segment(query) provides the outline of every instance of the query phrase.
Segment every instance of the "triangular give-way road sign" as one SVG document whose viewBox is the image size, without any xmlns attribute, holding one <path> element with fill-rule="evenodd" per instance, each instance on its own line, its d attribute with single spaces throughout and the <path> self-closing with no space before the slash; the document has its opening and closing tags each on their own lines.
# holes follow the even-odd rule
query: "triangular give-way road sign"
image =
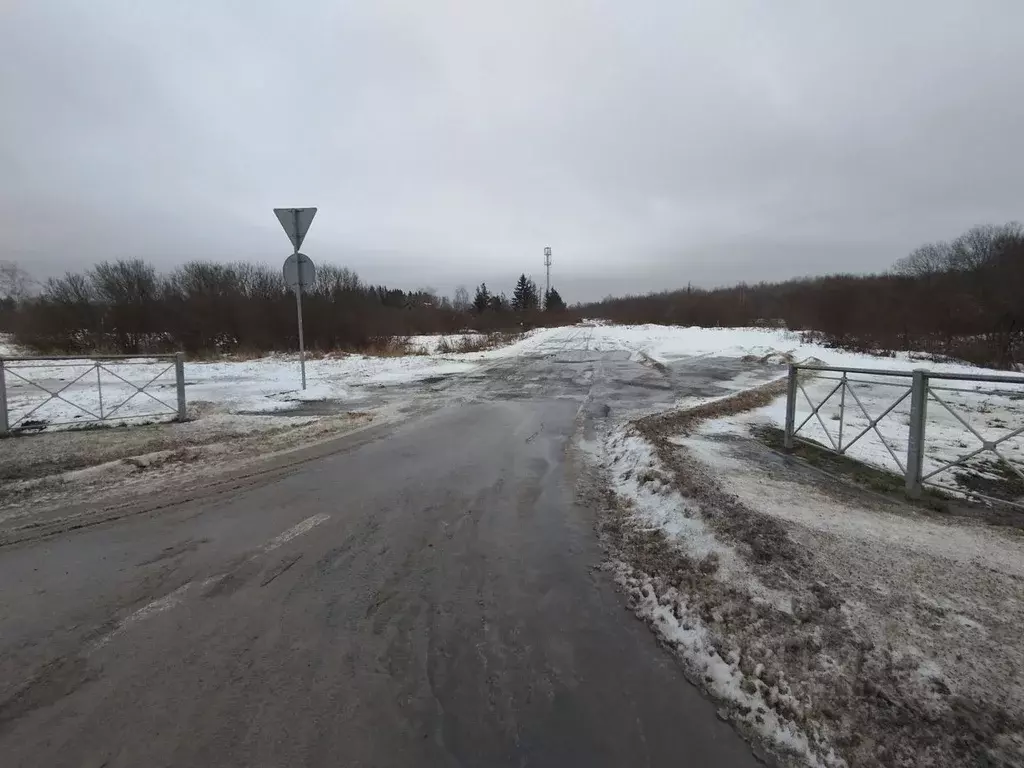
<svg viewBox="0 0 1024 768">
<path fill-rule="evenodd" d="M 274 212 L 293 244 L 296 251 L 299 249 L 317 211 L 317 207 L 307 208 L 275 208 Z"/>
</svg>

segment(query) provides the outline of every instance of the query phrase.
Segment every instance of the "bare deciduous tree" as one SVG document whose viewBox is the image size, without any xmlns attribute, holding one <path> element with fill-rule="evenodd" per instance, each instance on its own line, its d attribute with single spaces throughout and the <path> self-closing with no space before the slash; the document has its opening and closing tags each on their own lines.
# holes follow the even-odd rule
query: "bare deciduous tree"
<svg viewBox="0 0 1024 768">
<path fill-rule="evenodd" d="M 1024 355 L 1024 226 L 1013 224 L 975 227 L 953 241 L 924 245 L 899 261 L 887 275 L 835 276 L 707 291 L 691 289 L 634 297 L 612 298 L 579 308 L 582 315 L 635 323 L 650 322 L 708 326 L 748 324 L 762 318 L 783 318 L 791 329 L 811 331 L 824 343 L 873 352 L 880 350 L 918 350 L 957 357 L 975 363 L 1008 368 L 1019 368 Z"/>
<path fill-rule="evenodd" d="M 949 243 L 931 243 L 918 247 L 907 256 L 897 261 L 893 271 L 897 274 L 917 277 L 937 274 L 949 270 L 952 264 L 953 250 Z"/>
<path fill-rule="evenodd" d="M 14 261 L 0 261 L 0 299 L 6 299 L 20 302 L 29 296 L 33 282 L 29 274 Z"/>
</svg>

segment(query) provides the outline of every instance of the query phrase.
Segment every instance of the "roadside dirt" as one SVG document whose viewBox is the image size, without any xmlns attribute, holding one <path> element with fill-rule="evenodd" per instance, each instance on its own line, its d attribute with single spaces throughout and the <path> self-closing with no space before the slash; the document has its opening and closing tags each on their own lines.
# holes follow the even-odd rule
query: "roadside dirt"
<svg viewBox="0 0 1024 768">
<path fill-rule="evenodd" d="M 721 467 L 713 468 L 679 440 L 707 420 L 765 406 L 784 391 L 785 382 L 778 382 L 686 411 L 659 414 L 634 421 L 630 427 L 653 447 L 658 463 L 632 479 L 645 487 L 679 493 L 687 507 L 727 550 L 736 553 L 761 590 L 787 599 L 767 600 L 727 574 L 715 551 L 698 556 L 634 513 L 633 499 L 608 492 L 601 527 L 613 559 L 623 565 L 620 580 L 638 616 L 655 626 L 659 610 L 669 607 L 683 630 L 706 627 L 712 654 L 727 660 L 742 673 L 740 687 L 761 704 L 725 703 L 723 712 L 753 739 L 769 715 L 801 731 L 817 764 L 860 766 L 1024 766 L 1021 698 L 1014 659 L 1019 659 L 1019 638 L 1013 628 L 1024 604 L 1024 579 L 989 569 L 956 570 L 940 559 L 913 555 L 894 544 L 845 546 L 833 535 L 805 528 L 759 510 L 758 505 L 727 490 Z M 886 581 L 894 576 L 913 579 L 915 568 L 935 568 L 934 583 L 971 594 L 962 582 L 968 570 L 977 595 L 987 595 L 991 607 L 1003 606 L 1013 617 L 1008 622 L 956 594 L 945 604 Z M 681 642 L 677 648 L 684 667 L 699 685 L 711 684 L 691 658 Z M 765 745 L 783 765 L 806 765 L 807 756 Z M 843 487 L 838 494 L 862 507 L 880 506 L 869 494 Z M 781 467 L 772 465 L 763 476 L 778 476 Z"/>
<path fill-rule="evenodd" d="M 234 416 L 227 418 L 204 412 L 200 403 L 190 413 L 194 421 L 31 435 L 0 440 L 0 526 L 7 527 L 28 516 L 71 503 L 81 504 L 114 493 L 156 492 L 163 487 L 195 483 L 212 475 L 237 469 L 262 458 L 337 437 L 374 421 L 373 413 L 351 412 L 322 417 Z"/>
<path fill-rule="evenodd" d="M 189 408 L 189 421 L 182 423 L 156 423 L 143 425 L 99 427 L 84 429 L 20 434 L 0 441 L 0 481 L 33 480 L 131 457 L 163 451 L 179 451 L 187 448 L 229 441 L 257 433 L 268 436 L 287 431 L 302 423 L 274 417 L 222 418 L 207 409 L 205 403 L 196 403 Z"/>
</svg>

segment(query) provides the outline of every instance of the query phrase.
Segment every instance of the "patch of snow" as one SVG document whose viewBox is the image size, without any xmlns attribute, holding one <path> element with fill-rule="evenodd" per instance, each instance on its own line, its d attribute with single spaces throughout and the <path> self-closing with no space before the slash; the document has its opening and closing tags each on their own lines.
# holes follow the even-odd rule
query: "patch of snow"
<svg viewBox="0 0 1024 768">
<path fill-rule="evenodd" d="M 810 764 L 843 765 L 842 757 L 828 747 L 835 723 L 810 717 L 810 701 L 820 708 L 844 681 L 862 677 L 876 686 L 893 680 L 914 707 L 936 719 L 950 713 L 950 696 L 965 696 L 997 719 L 1003 711 L 1014 721 L 1024 709 L 1024 663 L 1018 629 L 1024 618 L 1024 541 L 1006 529 L 929 517 L 907 508 L 897 515 L 892 509 L 829 493 L 816 485 L 789 479 L 771 461 L 762 466 L 735 448 L 754 424 L 784 425 L 785 397 L 753 412 L 702 422 L 693 434 L 671 439 L 714 478 L 725 497 L 782 525 L 791 541 L 813 557 L 809 573 L 767 589 L 757 576 L 764 572 L 705 522 L 699 500 L 682 497 L 660 469 L 653 447 L 628 427 L 611 430 L 603 459 L 613 488 L 631 518 L 660 531 L 693 559 L 714 555 L 723 563 L 696 592 L 686 594 L 620 560 L 615 562 L 619 582 L 633 598 L 635 610 L 680 654 L 691 674 L 721 700 L 734 704 L 729 715 Z M 827 613 L 807 613 L 806 600 L 820 585 L 840 599 L 831 617 L 843 617 L 845 635 L 869 641 L 871 673 L 847 666 L 858 657 L 846 645 L 829 645 L 812 656 L 807 669 L 792 669 L 803 698 L 777 706 L 781 688 L 766 689 L 736 662 L 769 631 L 764 624 L 753 630 L 723 623 L 714 605 L 729 605 L 729 594 L 744 594 L 790 614 L 821 650 L 820 637 L 837 630 Z M 1019 392 L 965 390 L 939 393 L 948 403 L 993 420 L 1000 429 L 1022 415 Z M 965 427 L 932 402 L 928 430 L 930 467 L 963 449 Z M 855 394 L 874 419 L 899 395 L 863 374 Z M 871 431 L 849 453 L 879 465 L 890 454 Z M 991 754 L 1020 754 L 1020 733 L 1012 727 L 989 747 Z M 893 428 L 880 421 L 879 430 L 904 461 L 906 444 L 898 445 L 899 433 L 907 431 L 896 408 Z M 830 363 L 872 367 L 863 355 L 850 360 L 821 350 L 802 350 Z M 843 417 L 844 445 L 869 423 L 849 416 Z M 812 379 L 804 384 L 812 397 L 825 395 L 832 384 Z M 920 367 L 920 361 L 884 359 L 874 367 Z M 746 382 L 724 382 L 726 390 L 743 389 Z M 947 365 L 946 371 L 978 371 L 969 367 Z M 648 336 L 645 355 L 659 350 Z M 822 417 L 831 428 L 833 415 L 823 408 Z M 740 344 L 746 355 L 762 351 Z M 788 633 L 769 641 L 788 643 Z M 1006 454 L 1016 450 L 1011 441 L 1005 441 Z M 985 725 L 970 733 L 981 739 Z M 860 410 L 849 395 L 846 407 Z M 693 400 L 695 406 L 720 398 Z"/>
<path fill-rule="evenodd" d="M 10 334 L 0 333 L 0 356 L 12 356 L 22 354 L 15 345 Z"/>
<path fill-rule="evenodd" d="M 409 337 L 409 347 L 421 354 L 428 355 L 453 354 L 450 352 L 446 353 L 438 348 L 445 342 L 450 348 L 457 348 L 459 344 L 465 341 L 474 341 L 486 338 L 486 334 L 473 331 L 465 331 L 454 334 L 418 335 Z"/>
<path fill-rule="evenodd" d="M 823 533 L 841 537 L 846 540 L 856 539 L 897 552 L 906 551 L 907 555 L 923 554 L 954 564 L 997 569 L 1024 580 L 1024 543 L 988 526 L 976 525 L 952 525 L 918 515 L 909 517 L 844 501 L 813 487 L 797 483 L 772 471 L 730 454 L 728 442 L 701 436 L 720 434 L 716 428 L 705 423 L 696 436 L 677 440 L 706 465 L 710 466 L 723 490 L 754 506 L 759 512 Z"/>
<path fill-rule="evenodd" d="M 437 355 L 440 336 L 413 336 L 409 342 L 429 353 L 404 357 L 328 356 L 306 362 L 311 395 L 299 395 L 299 365 L 293 355 L 272 355 L 248 361 L 186 362 L 187 395 L 189 402 L 204 401 L 227 413 L 284 411 L 307 399 L 355 401 L 366 397 L 366 388 L 413 383 L 432 377 L 462 374 L 485 364 L 518 357 L 585 351 L 627 352 L 632 359 L 660 365 L 703 357 L 750 359 L 762 363 L 720 384 L 732 393 L 769 381 L 775 374 L 761 362 L 814 359 L 829 364 L 864 368 L 910 370 L 923 367 L 938 373 L 983 372 L 968 365 L 922 362 L 909 353 L 886 359 L 805 344 L 799 335 L 785 330 L 758 328 L 689 328 L 653 325 L 618 326 L 589 322 L 580 325 L 530 330 L 508 346 L 480 352 Z M 165 362 L 108 364 L 101 374 L 105 412 L 122 402 L 116 413 L 125 418 L 172 417 L 175 409 L 174 372 Z M 68 385 L 60 397 L 44 404 L 30 417 L 54 424 L 86 422 L 88 413 L 98 414 L 100 406 L 94 375 L 86 365 L 32 363 L 33 368 L 21 372 L 53 393 Z M 1016 427 L 1024 400 L 1011 399 L 1021 394 L 994 387 L 995 395 L 972 391 L 942 394 L 988 440 Z M 929 409 L 927 472 L 980 444 L 939 403 L 932 403 Z M 47 392 L 18 379 L 14 368 L 7 378 L 12 423 L 46 401 Z M 904 457 L 909 398 L 877 425 L 897 456 Z M 895 462 L 873 432 L 868 434 L 850 449 L 852 457 L 891 468 Z M 858 384 L 858 395 L 869 412 L 875 417 L 900 393 L 879 383 Z M 852 436 L 869 423 L 854 403 L 848 403 L 845 435 Z M 1024 433 L 1000 445 L 1011 459 L 1024 458 Z M 781 399 L 761 412 L 766 421 L 783 424 L 785 403 Z M 149 391 L 164 403 L 137 394 L 121 378 L 141 385 L 156 377 Z M 825 395 L 830 382 L 812 378 L 806 386 L 813 399 Z M 822 418 L 831 430 L 839 399 L 835 398 L 822 410 Z M 808 438 L 828 441 L 816 419 L 803 429 Z M 677 406 L 695 406 L 708 400 L 682 399 Z M 810 412 L 801 398 L 800 421 Z M 9 339 L 0 337 L 0 349 L 10 349 Z M 81 373 L 88 374 L 75 383 L 71 381 Z"/>
</svg>

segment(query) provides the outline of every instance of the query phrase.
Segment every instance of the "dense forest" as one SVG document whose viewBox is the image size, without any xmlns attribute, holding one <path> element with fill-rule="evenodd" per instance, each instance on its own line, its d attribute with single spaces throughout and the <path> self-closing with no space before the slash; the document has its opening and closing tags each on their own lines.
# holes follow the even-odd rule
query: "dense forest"
<svg viewBox="0 0 1024 768">
<path fill-rule="evenodd" d="M 615 322 L 718 326 L 770 325 L 805 331 L 826 344 L 865 351 L 919 350 L 1012 370 L 1024 362 L 1024 227 L 1013 224 L 975 227 L 952 241 L 922 245 L 884 274 L 864 275 L 843 274 L 707 290 L 696 288 L 615 298 L 568 308 L 556 290 L 543 297 L 533 281 L 523 274 L 509 296 L 479 284 L 473 295 L 461 287 L 451 299 L 427 290 L 411 291 L 363 284 L 351 270 L 330 266 L 320 267 L 315 284 L 303 293 L 307 345 L 314 349 L 364 349 L 387 337 L 466 330 L 493 331 L 572 322 L 581 317 L 600 317 Z M 102 263 L 83 273 L 70 273 L 33 288 L 27 273 L 12 264 L 0 265 L 0 331 L 11 332 L 18 343 L 41 353 L 185 351 L 189 354 L 286 350 L 297 347 L 294 298 L 277 269 L 248 263 L 191 262 L 165 275 L 138 259 Z"/>
</svg>

